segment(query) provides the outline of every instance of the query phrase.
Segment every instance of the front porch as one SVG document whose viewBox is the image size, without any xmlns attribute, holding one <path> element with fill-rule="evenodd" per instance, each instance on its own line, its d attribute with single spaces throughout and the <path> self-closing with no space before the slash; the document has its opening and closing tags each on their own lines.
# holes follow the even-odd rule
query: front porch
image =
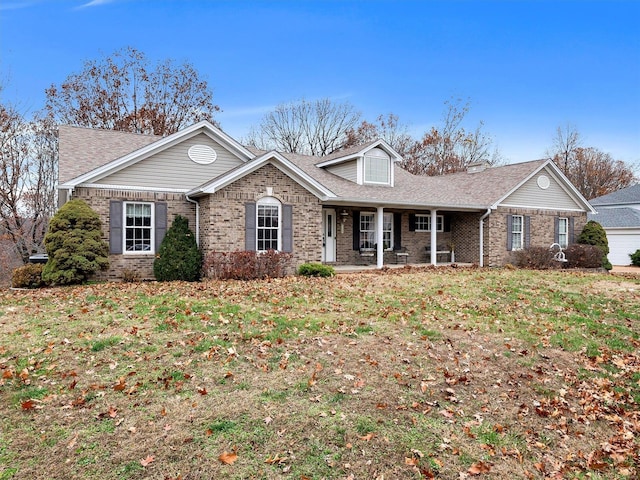
<svg viewBox="0 0 640 480">
<path fill-rule="evenodd" d="M 341 269 L 362 271 L 387 267 L 393 268 L 410 265 L 423 267 L 429 265 L 438 266 L 456 264 L 481 264 L 480 251 L 482 242 L 480 223 L 482 212 L 439 210 L 423 210 L 409 209 L 324 206 L 323 211 L 323 249 L 322 262 Z"/>
</svg>

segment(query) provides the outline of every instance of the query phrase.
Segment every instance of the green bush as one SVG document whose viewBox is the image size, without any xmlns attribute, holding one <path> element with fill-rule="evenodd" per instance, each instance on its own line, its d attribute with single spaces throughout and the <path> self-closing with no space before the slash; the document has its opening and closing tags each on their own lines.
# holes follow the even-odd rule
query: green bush
<svg viewBox="0 0 640 480">
<path fill-rule="evenodd" d="M 27 264 L 13 270 L 12 279 L 12 287 L 17 288 L 38 288 L 44 286 L 45 284 L 42 279 L 42 273 L 44 265 L 40 263 L 41 264 Z"/>
<path fill-rule="evenodd" d="M 202 256 L 199 250 L 193 233 L 189 228 L 187 219 L 179 215 L 177 215 L 167 232 L 160 246 L 159 251 L 153 265 L 154 275 L 158 281 L 174 281 L 178 280 L 189 281 L 197 281 L 200 279 L 202 266 Z"/>
<path fill-rule="evenodd" d="M 316 277 L 330 277 L 335 275 L 335 269 L 331 266 L 318 263 L 306 263 L 299 266 L 298 270 L 298 274 L 303 276 Z"/>
<path fill-rule="evenodd" d="M 635 253 L 631 254 L 629 254 L 629 256 L 631 260 L 631 264 L 635 266 L 640 266 L 640 249 L 637 249 Z"/>
<path fill-rule="evenodd" d="M 607 257 L 609 250 L 608 242 L 605 230 L 598 222 L 591 220 L 586 223 L 580 235 L 577 240 L 577 244 L 592 245 L 596 246 L 602 251 L 602 259 L 601 266 L 607 270 L 611 270 L 612 266 Z"/>
<path fill-rule="evenodd" d="M 44 241 L 48 256 L 48 261 L 45 265 L 42 274 L 42 278 L 46 283 L 59 285 L 81 283 L 87 280 L 95 271 L 108 269 L 108 244 L 102 240 L 101 222 L 97 213 L 93 210 L 83 200 L 71 200 L 63 205 L 53 217 L 49 224 L 49 229 Z"/>
</svg>

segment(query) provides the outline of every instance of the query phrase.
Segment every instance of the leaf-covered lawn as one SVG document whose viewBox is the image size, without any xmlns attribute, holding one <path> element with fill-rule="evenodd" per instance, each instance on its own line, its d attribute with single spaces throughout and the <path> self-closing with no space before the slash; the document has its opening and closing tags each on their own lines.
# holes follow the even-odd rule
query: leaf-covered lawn
<svg viewBox="0 0 640 480">
<path fill-rule="evenodd" d="M 329 279 L 288 278 L 262 282 L 236 282 L 109 284 L 31 291 L 0 292 L 0 479 L 256 479 L 585 478 L 600 479 L 637 478 L 640 473 L 640 279 L 609 275 L 509 270 L 407 269 L 398 272 L 344 275 Z"/>
</svg>

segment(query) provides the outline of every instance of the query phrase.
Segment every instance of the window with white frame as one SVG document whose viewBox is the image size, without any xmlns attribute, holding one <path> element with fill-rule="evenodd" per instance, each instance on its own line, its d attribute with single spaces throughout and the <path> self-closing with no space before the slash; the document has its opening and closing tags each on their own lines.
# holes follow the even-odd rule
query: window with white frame
<svg viewBox="0 0 640 480">
<path fill-rule="evenodd" d="M 523 241 L 524 237 L 523 233 L 524 229 L 524 225 L 523 216 L 519 215 L 512 215 L 511 235 L 512 240 L 511 244 L 512 250 L 518 250 L 522 249 L 524 244 Z"/>
<path fill-rule="evenodd" d="M 558 241 L 559 245 L 563 248 L 567 247 L 569 242 L 568 237 L 569 239 L 569 222 L 568 218 L 562 218 L 562 217 L 558 219 Z"/>
<path fill-rule="evenodd" d="M 257 237 L 257 251 L 280 250 L 280 245 L 281 231 L 280 227 L 281 205 L 279 201 L 272 197 L 266 197 L 259 200 L 257 204 L 257 227 L 256 231 Z"/>
<path fill-rule="evenodd" d="M 431 232 L 431 216 L 428 214 L 415 214 L 415 230 L 418 232 Z M 444 226 L 444 215 L 436 215 L 436 232 L 443 232 Z"/>
<path fill-rule="evenodd" d="M 391 184 L 390 173 L 390 157 L 382 149 L 375 148 L 365 154 L 364 161 L 364 183 Z"/>
<path fill-rule="evenodd" d="M 376 234 L 375 213 L 361 212 L 360 217 L 360 248 L 363 249 L 374 248 L 376 243 Z"/>
<path fill-rule="evenodd" d="M 377 243 L 376 222 L 376 213 L 362 212 L 360 214 L 360 249 L 375 248 Z M 393 246 L 393 213 L 383 213 L 383 250 L 391 250 Z"/>
<path fill-rule="evenodd" d="M 153 227 L 154 223 L 153 216 L 153 203 L 131 202 L 125 202 L 124 215 L 124 227 L 125 231 L 124 240 L 124 251 L 127 253 L 154 253 L 154 234 Z"/>
</svg>

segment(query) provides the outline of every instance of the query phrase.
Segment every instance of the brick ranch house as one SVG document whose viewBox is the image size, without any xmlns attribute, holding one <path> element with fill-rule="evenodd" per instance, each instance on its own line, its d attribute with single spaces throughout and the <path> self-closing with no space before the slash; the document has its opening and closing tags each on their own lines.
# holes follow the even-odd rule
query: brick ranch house
<svg viewBox="0 0 640 480">
<path fill-rule="evenodd" d="M 498 267 L 509 262 L 512 251 L 530 246 L 573 243 L 574 232 L 580 232 L 593 208 L 551 161 L 541 160 L 496 167 L 475 164 L 465 172 L 435 177 L 415 176 L 397 166 L 401 158 L 383 139 L 321 157 L 261 151 L 246 147 L 204 120 L 167 137 L 63 126 L 59 130 L 59 205 L 73 198 L 83 199 L 99 213 L 110 249 L 110 267 L 100 278 L 120 279 L 125 268 L 144 278 L 153 278 L 152 265 L 163 236 L 177 214 L 187 217 L 203 253 L 245 250 L 258 251 L 273 249 L 292 253 L 295 264 L 319 262 L 335 265 L 350 265 L 370 262 L 380 268 L 389 263 L 401 262 L 434 264 L 453 261 Z"/>
</svg>

